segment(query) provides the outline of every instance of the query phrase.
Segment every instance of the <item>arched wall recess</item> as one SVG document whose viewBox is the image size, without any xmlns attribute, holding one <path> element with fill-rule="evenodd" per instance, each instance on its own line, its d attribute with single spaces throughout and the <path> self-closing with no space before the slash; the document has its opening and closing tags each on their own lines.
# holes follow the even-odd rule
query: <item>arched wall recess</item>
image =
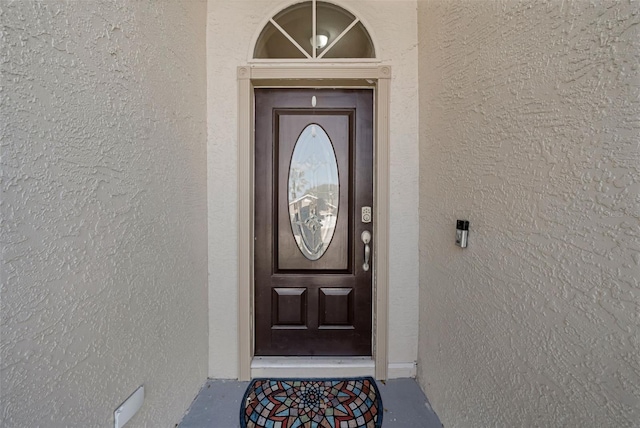
<svg viewBox="0 0 640 428">
<path fill-rule="evenodd" d="M 329 2 L 312 0 L 294 4 L 273 15 L 262 29 L 255 41 L 251 58 L 255 60 L 280 60 L 284 59 L 297 60 L 311 60 L 356 58 L 361 59 L 375 59 L 375 47 L 369 32 L 361 20 L 352 13 L 341 7 Z"/>
</svg>

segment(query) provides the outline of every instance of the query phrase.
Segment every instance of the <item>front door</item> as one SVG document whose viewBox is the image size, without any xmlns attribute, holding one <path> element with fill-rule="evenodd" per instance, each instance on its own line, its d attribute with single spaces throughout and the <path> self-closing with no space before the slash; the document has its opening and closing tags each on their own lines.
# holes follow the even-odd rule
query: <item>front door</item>
<svg viewBox="0 0 640 428">
<path fill-rule="evenodd" d="M 255 89 L 255 96 L 255 278 L 255 354 L 261 356 L 273 355 L 284 356 L 372 356 L 372 279 L 373 137 L 373 90 L 299 89 Z"/>
</svg>

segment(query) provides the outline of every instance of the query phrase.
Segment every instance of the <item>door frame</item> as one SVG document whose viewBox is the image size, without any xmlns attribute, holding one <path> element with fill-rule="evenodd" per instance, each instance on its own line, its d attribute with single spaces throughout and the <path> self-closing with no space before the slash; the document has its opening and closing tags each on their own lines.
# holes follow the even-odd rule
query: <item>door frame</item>
<svg viewBox="0 0 640 428">
<path fill-rule="evenodd" d="M 254 87 L 307 87 L 371 88 L 374 92 L 374 169 L 373 290 L 373 339 L 372 347 L 376 378 L 382 380 L 387 379 L 388 363 L 388 277 L 389 256 L 388 251 L 389 226 L 389 123 L 391 67 L 386 65 L 349 65 L 342 64 L 320 65 L 286 65 L 254 64 L 237 68 L 238 91 L 238 376 L 239 380 L 251 380 L 251 363 L 254 356 L 254 330 L 253 326 L 254 298 L 254 171 L 255 164 L 254 137 L 255 110 L 254 105 Z"/>
</svg>

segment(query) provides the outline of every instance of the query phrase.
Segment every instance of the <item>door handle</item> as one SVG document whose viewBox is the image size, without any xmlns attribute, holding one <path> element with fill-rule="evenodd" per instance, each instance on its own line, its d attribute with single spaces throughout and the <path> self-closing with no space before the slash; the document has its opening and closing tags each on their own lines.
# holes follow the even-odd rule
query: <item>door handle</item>
<svg viewBox="0 0 640 428">
<path fill-rule="evenodd" d="M 361 237 L 362 241 L 364 244 L 364 263 L 362 267 L 364 271 L 368 271 L 370 267 L 369 263 L 371 254 L 371 249 L 369 244 L 371 240 L 371 233 L 366 230 L 362 232 Z"/>
</svg>

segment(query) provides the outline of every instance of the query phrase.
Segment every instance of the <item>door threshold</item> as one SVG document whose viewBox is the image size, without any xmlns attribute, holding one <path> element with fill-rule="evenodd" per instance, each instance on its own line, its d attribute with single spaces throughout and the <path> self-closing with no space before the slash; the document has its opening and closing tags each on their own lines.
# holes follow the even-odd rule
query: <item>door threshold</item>
<svg viewBox="0 0 640 428">
<path fill-rule="evenodd" d="M 253 357 L 251 364 L 251 378 L 258 378 L 274 377 L 285 378 L 292 377 L 299 378 L 324 378 L 347 377 L 375 376 L 375 360 L 371 357 L 326 357 L 304 356 L 302 357 Z"/>
</svg>

